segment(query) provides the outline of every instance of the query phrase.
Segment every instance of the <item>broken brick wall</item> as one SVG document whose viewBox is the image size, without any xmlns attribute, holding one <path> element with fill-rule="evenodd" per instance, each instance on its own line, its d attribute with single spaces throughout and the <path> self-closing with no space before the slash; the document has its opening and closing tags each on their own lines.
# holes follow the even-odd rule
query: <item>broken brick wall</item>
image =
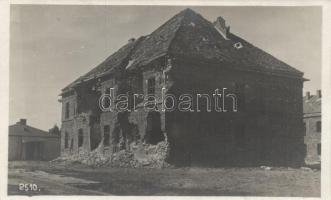
<svg viewBox="0 0 331 200">
<path fill-rule="evenodd" d="M 90 118 L 88 114 L 81 114 L 76 116 L 72 119 L 67 121 L 62 122 L 61 135 L 61 155 L 66 154 L 79 153 L 79 151 L 89 152 L 90 150 L 90 133 L 91 129 L 90 124 Z M 79 144 L 79 133 L 81 133 L 83 137 L 82 142 L 83 143 Z"/>
<path fill-rule="evenodd" d="M 126 148 L 130 149 L 130 143 L 141 143 L 145 142 L 146 136 L 148 132 L 149 125 L 148 124 L 150 113 L 143 109 L 144 104 L 143 99 L 138 98 L 136 102 L 136 109 L 137 110 L 125 113 L 120 113 L 116 111 L 109 112 L 105 111 L 101 113 L 100 124 L 101 130 L 103 136 L 104 127 L 107 126 L 110 128 L 111 135 L 110 150 L 108 151 L 110 154 L 114 152 L 122 149 L 121 145 L 119 144 L 121 140 L 125 137 Z M 116 86 L 114 81 L 102 82 L 102 90 L 112 87 L 115 88 L 115 96 L 123 92 L 124 91 L 118 91 L 119 88 L 125 88 L 124 84 L 129 84 L 128 88 L 132 94 L 147 94 L 147 80 L 152 78 L 155 79 L 155 95 L 160 101 L 162 88 L 164 84 L 163 76 L 161 71 L 153 69 L 149 69 L 142 73 L 140 78 L 138 74 L 134 77 L 130 76 L 125 80 L 121 82 L 117 81 Z M 161 129 L 160 133 L 164 135 L 165 119 L 164 114 L 158 113 L 159 117 L 160 129 Z M 158 102 L 159 109 L 161 110 L 160 102 Z M 122 87 L 118 85 L 122 83 Z M 130 109 L 134 109 L 131 106 Z"/>
<path fill-rule="evenodd" d="M 74 133 L 74 119 L 76 108 L 77 99 L 77 95 L 73 92 L 69 92 L 68 96 L 63 96 L 61 101 L 62 103 L 62 115 L 61 136 L 61 155 L 65 154 L 70 152 L 70 144 L 78 141 L 76 141 L 76 136 Z"/>
<path fill-rule="evenodd" d="M 98 91 L 96 90 L 94 82 L 89 82 L 67 92 L 62 96 L 62 115 L 61 138 L 61 155 L 69 154 L 86 152 L 90 152 L 91 148 L 91 131 L 95 132 L 93 136 L 98 134 L 95 124 L 99 122 L 99 114 L 100 112 L 98 104 L 98 99 L 100 95 Z"/>
</svg>

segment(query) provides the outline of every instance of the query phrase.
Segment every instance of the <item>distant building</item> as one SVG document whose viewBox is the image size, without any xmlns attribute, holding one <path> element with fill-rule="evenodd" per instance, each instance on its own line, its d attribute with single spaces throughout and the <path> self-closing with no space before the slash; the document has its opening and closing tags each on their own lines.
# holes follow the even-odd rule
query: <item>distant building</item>
<svg viewBox="0 0 331 200">
<path fill-rule="evenodd" d="M 52 160 L 60 155 L 60 135 L 58 130 L 54 127 L 50 133 L 27 125 L 26 119 L 20 119 L 20 121 L 13 125 L 9 126 L 9 160 Z"/>
<path fill-rule="evenodd" d="M 310 92 L 307 92 L 303 99 L 303 107 L 304 115 L 303 115 L 305 131 L 305 142 L 307 149 L 305 161 L 308 164 L 316 164 L 320 162 L 322 160 L 320 159 L 321 153 L 321 90 L 318 90 L 316 95 L 311 95 Z"/>
</svg>

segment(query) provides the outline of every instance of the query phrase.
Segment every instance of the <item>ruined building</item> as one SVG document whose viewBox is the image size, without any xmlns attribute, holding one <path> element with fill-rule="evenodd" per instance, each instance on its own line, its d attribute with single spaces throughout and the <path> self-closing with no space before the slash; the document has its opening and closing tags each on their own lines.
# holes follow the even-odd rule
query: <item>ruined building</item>
<svg viewBox="0 0 331 200">
<path fill-rule="evenodd" d="M 321 90 L 318 90 L 316 94 L 317 95 L 311 95 L 310 92 L 306 92 L 306 94 L 303 98 L 303 111 L 304 127 L 306 151 L 306 159 L 305 157 L 306 164 L 316 164 L 320 163 L 321 159 L 321 103 L 322 93 L 321 95 Z"/>
<path fill-rule="evenodd" d="M 304 142 L 302 112 L 302 89 L 304 80 L 303 73 L 281 61 L 232 33 L 222 17 L 218 17 L 213 24 L 192 10 L 187 9 L 180 12 L 150 34 L 136 39 L 131 39 L 121 48 L 96 67 L 64 88 L 61 93 L 62 111 L 61 144 L 61 155 L 76 154 L 82 151 L 89 152 L 101 147 L 103 154 L 110 155 L 122 150 L 135 151 L 133 145 L 146 144 L 154 145 L 164 140 L 169 143 L 169 151 L 165 161 L 175 165 L 210 165 L 214 166 L 255 165 L 265 164 L 276 165 L 297 165 L 304 161 Z M 217 89 L 227 88 L 227 92 L 237 95 L 238 109 L 236 113 L 228 107 L 227 112 L 219 112 L 202 109 L 198 112 L 181 112 L 177 109 L 170 112 L 162 111 L 160 99 L 164 87 L 166 93 L 177 97 L 182 94 L 211 94 Z M 145 112 L 142 101 L 138 103 L 136 112 L 101 111 L 98 101 L 101 95 L 109 93 L 109 88 L 115 88 L 115 94 L 155 94 L 157 101 L 158 111 Z M 206 107 L 208 100 L 201 99 L 202 108 Z M 225 105 L 230 105 L 231 101 L 226 100 Z"/>
</svg>

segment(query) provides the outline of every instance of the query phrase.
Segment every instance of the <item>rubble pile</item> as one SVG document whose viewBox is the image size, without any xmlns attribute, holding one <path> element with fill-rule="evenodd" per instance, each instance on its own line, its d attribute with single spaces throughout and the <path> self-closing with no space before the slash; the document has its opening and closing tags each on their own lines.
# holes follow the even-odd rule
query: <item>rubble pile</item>
<svg viewBox="0 0 331 200">
<path fill-rule="evenodd" d="M 111 156 L 104 155 L 103 150 L 103 141 L 101 141 L 98 147 L 94 150 L 90 152 L 84 151 L 84 149 L 79 149 L 78 153 L 64 155 L 50 162 L 55 163 L 60 163 L 58 162 L 65 164 L 80 163 L 95 167 L 107 165 L 110 161 L 111 160 Z"/>
<path fill-rule="evenodd" d="M 143 163 L 142 162 L 143 166 L 147 166 L 153 168 L 163 168 L 170 167 L 170 166 L 166 161 L 167 158 L 169 154 L 169 144 L 166 139 L 165 141 L 160 142 L 156 145 L 145 144 L 144 147 L 145 152 L 147 156 L 147 161 L 146 159 Z"/>
<path fill-rule="evenodd" d="M 95 167 L 107 166 L 117 168 L 115 167 L 128 168 L 138 168 L 142 167 L 151 168 L 165 168 L 170 166 L 166 161 L 167 157 L 169 153 L 169 143 L 165 140 L 155 145 L 140 143 L 136 144 L 131 150 L 123 150 L 110 154 L 104 153 L 103 149 L 103 141 L 101 141 L 99 146 L 94 150 L 90 152 L 87 152 L 80 149 L 79 153 L 68 155 L 64 155 L 50 162 L 57 163 L 70 164 L 75 163 L 79 163 Z M 138 150 L 143 156 L 138 157 L 137 154 Z"/>
<path fill-rule="evenodd" d="M 134 154 L 132 151 L 126 150 L 122 150 L 118 152 L 112 154 L 112 157 L 110 165 L 112 167 L 130 168 L 137 168 L 141 166 L 141 164 L 135 159 Z"/>
</svg>

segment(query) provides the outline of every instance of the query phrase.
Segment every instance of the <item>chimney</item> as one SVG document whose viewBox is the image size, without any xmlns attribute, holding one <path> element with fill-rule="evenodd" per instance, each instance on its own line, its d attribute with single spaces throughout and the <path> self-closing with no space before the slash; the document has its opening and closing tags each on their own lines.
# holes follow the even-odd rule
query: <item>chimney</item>
<svg viewBox="0 0 331 200">
<path fill-rule="evenodd" d="M 318 98 L 321 98 L 321 90 L 317 90 L 317 94 Z"/>
<path fill-rule="evenodd" d="M 220 32 L 225 39 L 228 39 L 229 31 L 230 31 L 230 27 L 228 25 L 227 27 L 225 21 L 221 16 L 219 17 L 218 17 L 214 23 L 215 28 Z"/>
<path fill-rule="evenodd" d="M 27 120 L 25 119 L 20 119 L 20 121 L 18 123 L 22 125 L 26 125 Z"/>
<path fill-rule="evenodd" d="M 310 99 L 311 95 L 310 97 L 310 92 L 308 91 L 307 90 L 306 95 L 307 99 Z"/>
</svg>

